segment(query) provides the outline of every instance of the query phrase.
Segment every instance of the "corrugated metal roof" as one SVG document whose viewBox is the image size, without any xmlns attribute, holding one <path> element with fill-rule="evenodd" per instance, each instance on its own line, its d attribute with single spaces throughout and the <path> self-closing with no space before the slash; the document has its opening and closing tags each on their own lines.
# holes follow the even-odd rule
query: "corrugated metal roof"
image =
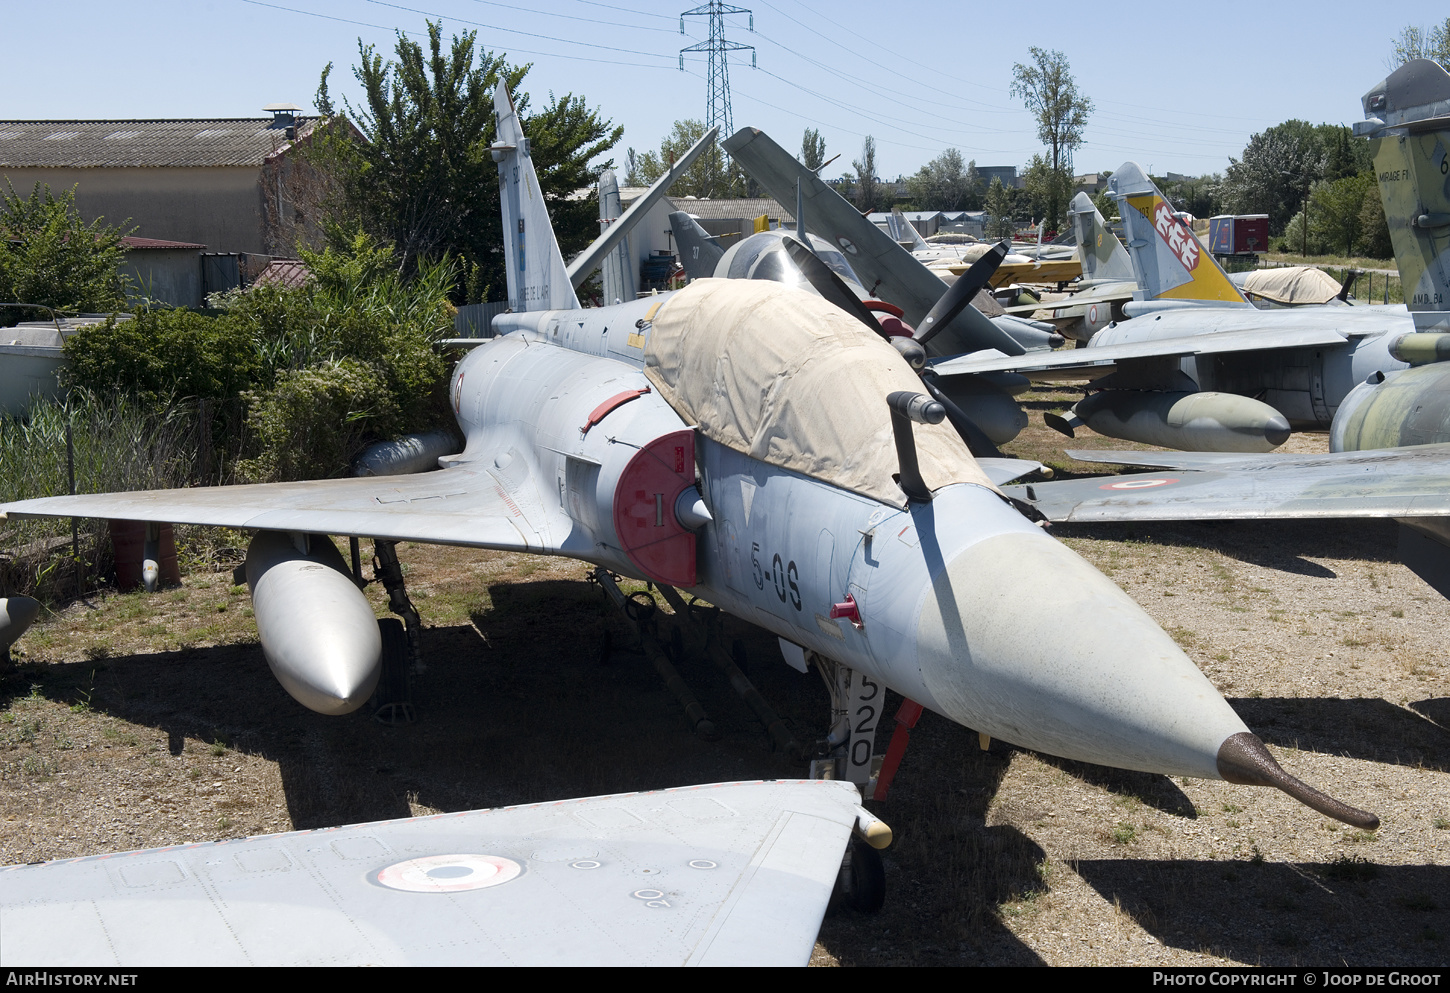
<svg viewBox="0 0 1450 993">
<path fill-rule="evenodd" d="M 69 168 L 260 166 L 266 158 L 290 145 L 284 125 L 272 118 L 250 119 L 65 121 L 0 121 L 0 168 L 42 167 Z M 298 133 L 304 135 L 317 119 L 297 118 Z"/>
<path fill-rule="evenodd" d="M 273 284 L 289 289 L 304 286 L 313 278 L 308 266 L 300 260 L 290 259 L 273 259 L 256 278 L 253 285 L 258 286 Z"/>
<path fill-rule="evenodd" d="M 793 210 L 788 210 L 775 200 L 770 198 L 713 199 L 669 198 L 673 210 L 685 211 L 702 219 L 750 219 L 765 214 L 784 223 L 794 223 Z"/>
</svg>

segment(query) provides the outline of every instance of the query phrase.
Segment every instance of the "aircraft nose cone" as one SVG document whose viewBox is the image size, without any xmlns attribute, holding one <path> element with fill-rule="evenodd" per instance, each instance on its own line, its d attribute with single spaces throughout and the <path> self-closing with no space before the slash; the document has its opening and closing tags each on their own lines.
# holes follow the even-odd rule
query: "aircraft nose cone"
<svg viewBox="0 0 1450 993">
<path fill-rule="evenodd" d="M 922 675 L 945 714 L 969 727 L 1019 745 L 1066 758 L 1161 774 L 1219 779 L 1218 757 L 1225 739 L 1248 730 L 1219 693 L 1169 637 L 1135 602 L 1067 547 L 1035 529 L 996 534 L 967 547 L 933 578 L 918 619 L 918 649 Z"/>
</svg>

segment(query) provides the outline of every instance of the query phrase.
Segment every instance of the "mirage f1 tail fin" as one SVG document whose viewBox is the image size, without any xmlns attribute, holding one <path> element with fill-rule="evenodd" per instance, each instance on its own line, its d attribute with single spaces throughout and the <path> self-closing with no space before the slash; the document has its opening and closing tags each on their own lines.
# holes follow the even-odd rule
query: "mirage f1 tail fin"
<svg viewBox="0 0 1450 993">
<path fill-rule="evenodd" d="M 1149 178 L 1135 162 L 1127 162 L 1109 179 L 1109 193 L 1118 201 L 1138 289 L 1134 295 L 1136 300 L 1165 300 L 1210 301 L 1220 305 L 1252 306 L 1240 292 Z"/>
<path fill-rule="evenodd" d="M 1132 281 L 1134 277 L 1133 265 L 1126 250 L 1107 225 L 1091 198 L 1081 191 L 1070 201 L 1069 216 L 1079 250 L 1084 282 L 1115 281 Z"/>
<path fill-rule="evenodd" d="M 1450 74 L 1434 61 L 1417 58 L 1401 66 L 1362 97 L 1366 120 L 1353 126 L 1355 134 L 1370 137 L 1374 166 L 1406 301 L 1418 330 L 1450 331 Z"/>
<path fill-rule="evenodd" d="M 494 99 L 497 122 L 495 143 L 491 146 L 491 154 L 499 169 L 509 303 L 514 312 L 580 308 L 554 234 L 543 195 L 530 157 L 529 142 L 525 136 L 515 107 L 504 82 L 500 79 Z"/>
<path fill-rule="evenodd" d="M 714 276 L 717 265 L 725 252 L 718 244 L 716 238 L 708 234 L 686 211 L 674 211 L 668 217 L 681 261 L 690 280 Z"/>
</svg>

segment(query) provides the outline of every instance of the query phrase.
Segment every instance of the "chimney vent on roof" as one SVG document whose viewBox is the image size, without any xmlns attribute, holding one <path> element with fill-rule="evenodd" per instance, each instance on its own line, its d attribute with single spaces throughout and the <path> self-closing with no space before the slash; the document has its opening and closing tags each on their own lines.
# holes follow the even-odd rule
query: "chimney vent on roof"
<svg viewBox="0 0 1450 993">
<path fill-rule="evenodd" d="M 264 112 L 271 113 L 274 117 L 272 128 L 294 128 L 296 121 L 296 115 L 301 112 L 302 108 L 289 104 L 272 104 L 263 108 Z"/>
</svg>

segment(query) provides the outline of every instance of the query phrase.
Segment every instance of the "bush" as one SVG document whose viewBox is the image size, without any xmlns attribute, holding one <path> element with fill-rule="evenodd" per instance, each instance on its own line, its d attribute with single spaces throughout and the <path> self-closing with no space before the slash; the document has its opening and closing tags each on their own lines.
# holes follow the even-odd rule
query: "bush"
<svg viewBox="0 0 1450 993">
<path fill-rule="evenodd" d="M 118 271 L 126 256 L 120 240 L 126 231 L 101 224 L 101 218 L 86 226 L 75 205 L 75 188 L 54 197 L 48 187 L 37 184 L 29 198 L 21 198 L 7 182 L 8 191 L 0 200 L 0 300 L 37 304 L 72 312 L 108 313 L 123 308 L 126 300 L 126 283 Z M 21 320 L 34 320 L 36 312 L 17 308 L 0 308 L 0 325 L 10 325 Z"/>
<path fill-rule="evenodd" d="M 38 401 L 25 417 L 0 417 L 0 502 L 69 493 L 66 426 L 71 424 L 76 492 L 85 493 L 180 487 L 194 481 L 197 469 L 198 429 L 195 409 L 184 405 L 152 406 L 124 396 L 101 399 L 85 392 L 73 392 L 64 402 Z M 80 562 L 72 560 L 69 518 L 15 519 L 0 525 L 0 593 L 37 595 L 47 599 L 72 595 L 77 588 L 95 589 L 111 564 L 105 521 L 86 519 L 78 521 Z"/>
<path fill-rule="evenodd" d="M 248 424 L 260 445 L 261 455 L 238 463 L 237 472 L 244 481 L 293 480 L 341 475 L 368 437 L 389 437 L 400 431 L 401 419 L 381 369 L 355 359 L 346 358 L 322 362 L 302 370 L 282 372 L 273 388 L 248 393 Z"/>
<path fill-rule="evenodd" d="M 231 398 L 254 385 L 261 363 L 249 330 L 240 321 L 213 318 L 183 310 L 143 311 L 127 322 L 115 320 L 81 329 L 70 336 L 64 347 L 68 360 L 67 384 L 103 395 L 134 395 L 153 402 L 167 403 L 180 398 Z"/>
</svg>

